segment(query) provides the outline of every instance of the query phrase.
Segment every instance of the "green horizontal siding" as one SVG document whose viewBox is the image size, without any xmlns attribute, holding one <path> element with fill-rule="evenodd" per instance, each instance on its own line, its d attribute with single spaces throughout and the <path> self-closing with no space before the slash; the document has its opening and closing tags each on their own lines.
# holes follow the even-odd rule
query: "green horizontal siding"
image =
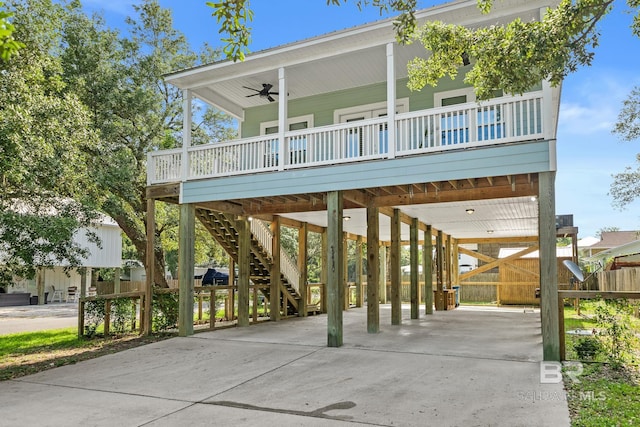
<svg viewBox="0 0 640 427">
<path fill-rule="evenodd" d="M 547 140 L 534 142 L 475 148 L 386 160 L 380 160 L 330 166 L 210 179 L 184 183 L 182 191 L 182 203 L 191 203 L 209 201 L 221 201 L 232 199 L 332 191 L 395 185 L 465 179 L 526 173 L 534 173 L 554 170 L 555 146 Z"/>
</svg>

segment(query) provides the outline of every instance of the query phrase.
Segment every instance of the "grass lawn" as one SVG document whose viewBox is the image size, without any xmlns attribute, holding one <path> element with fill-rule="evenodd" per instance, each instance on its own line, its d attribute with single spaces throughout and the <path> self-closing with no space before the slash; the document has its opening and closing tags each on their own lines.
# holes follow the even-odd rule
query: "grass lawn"
<svg viewBox="0 0 640 427">
<path fill-rule="evenodd" d="M 564 378 L 572 427 L 583 427 L 634 426 L 640 425 L 640 372 L 638 364 L 640 360 L 640 340 L 634 339 L 631 345 L 631 351 L 634 356 L 617 368 L 610 364 L 606 352 L 600 352 L 588 360 L 581 360 L 583 371 L 578 377 L 579 382 Z M 581 359 L 575 348 L 583 340 L 599 340 L 604 330 L 596 321 L 594 312 L 598 302 L 582 302 L 580 315 L 573 307 L 565 307 L 565 332 L 578 329 L 597 332 L 596 334 L 584 336 L 566 334 L 566 359 L 575 361 Z M 625 322 L 635 336 L 640 336 L 640 320 L 632 317 Z"/>
<path fill-rule="evenodd" d="M 147 336 L 140 336 L 136 334 L 89 339 L 77 337 L 77 328 L 69 328 L 35 332 L 29 332 L 4 335 L 0 337 L 0 381 L 16 378 L 60 366 L 66 365 L 139 346 L 172 337 L 172 334 L 159 334 Z"/>
</svg>

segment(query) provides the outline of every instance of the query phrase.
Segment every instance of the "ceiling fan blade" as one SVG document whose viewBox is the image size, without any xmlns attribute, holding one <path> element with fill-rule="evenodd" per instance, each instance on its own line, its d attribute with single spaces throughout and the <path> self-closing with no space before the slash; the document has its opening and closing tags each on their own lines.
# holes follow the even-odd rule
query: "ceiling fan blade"
<svg viewBox="0 0 640 427">
<path fill-rule="evenodd" d="M 267 98 L 270 102 L 274 102 L 275 100 L 274 98 L 269 95 L 268 94 Z"/>
<path fill-rule="evenodd" d="M 279 93 L 277 92 L 269 92 L 268 95 L 279 95 Z"/>
<path fill-rule="evenodd" d="M 260 93 L 257 93 L 253 94 L 247 95 L 244 97 L 251 97 L 260 95 Z"/>
<path fill-rule="evenodd" d="M 242 86 L 243 88 L 251 90 L 258 92 L 260 92 L 260 90 L 253 88 L 245 86 Z"/>
</svg>

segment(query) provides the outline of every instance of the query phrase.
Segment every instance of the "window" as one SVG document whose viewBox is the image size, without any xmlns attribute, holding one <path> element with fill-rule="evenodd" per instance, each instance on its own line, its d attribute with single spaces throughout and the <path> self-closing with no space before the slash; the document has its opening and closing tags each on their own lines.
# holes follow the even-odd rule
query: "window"
<svg viewBox="0 0 640 427">
<path fill-rule="evenodd" d="M 345 149 L 344 157 L 358 157 L 370 155 L 388 153 L 388 123 L 384 122 L 374 127 L 368 126 L 356 126 L 348 129 L 346 134 Z M 386 102 L 380 102 L 378 103 L 370 104 L 340 109 L 334 111 L 334 123 L 347 123 L 387 116 Z M 396 101 L 396 113 L 400 113 L 408 111 L 409 102 L 407 98 L 403 98 Z"/>
<path fill-rule="evenodd" d="M 305 135 L 289 138 L 288 150 L 289 154 L 289 164 L 300 164 L 306 162 L 307 143 L 307 139 Z M 307 115 L 287 119 L 289 131 L 303 130 L 308 128 L 313 127 L 313 115 Z M 265 166 L 274 166 L 278 165 L 278 159 L 279 141 L 275 141 L 270 144 L 269 154 L 266 155 L 265 162 Z M 261 135 L 271 135 L 279 133 L 278 121 L 262 122 L 260 128 Z"/>
</svg>

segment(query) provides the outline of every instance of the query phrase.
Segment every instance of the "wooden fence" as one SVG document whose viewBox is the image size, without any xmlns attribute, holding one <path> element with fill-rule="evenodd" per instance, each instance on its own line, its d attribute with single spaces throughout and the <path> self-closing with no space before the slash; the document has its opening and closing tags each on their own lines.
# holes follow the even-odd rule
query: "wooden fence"
<svg viewBox="0 0 640 427">
<path fill-rule="evenodd" d="M 640 268 L 624 268 L 619 270 L 605 271 L 597 273 L 598 282 L 600 291 L 640 291 Z"/>
</svg>

